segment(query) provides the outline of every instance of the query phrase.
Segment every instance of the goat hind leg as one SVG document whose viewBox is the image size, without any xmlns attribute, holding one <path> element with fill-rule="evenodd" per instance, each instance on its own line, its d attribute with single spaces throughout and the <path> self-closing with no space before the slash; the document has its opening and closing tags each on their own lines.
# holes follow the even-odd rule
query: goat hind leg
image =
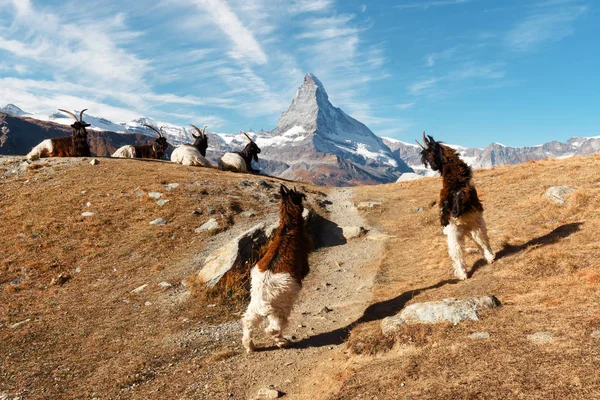
<svg viewBox="0 0 600 400">
<path fill-rule="evenodd" d="M 463 280 L 467 279 L 467 274 L 465 269 L 464 248 L 464 230 L 453 223 L 450 223 L 444 230 L 447 236 L 448 248 L 449 255 L 453 263 L 454 274 L 458 279 Z"/>
<path fill-rule="evenodd" d="M 242 318 L 243 332 L 242 343 L 247 352 L 249 353 L 255 350 L 255 347 L 251 337 L 253 329 L 260 323 L 261 316 L 253 312 L 248 310 L 244 315 L 243 320 Z"/>
<path fill-rule="evenodd" d="M 278 315 L 270 314 L 268 316 L 269 324 L 265 331 L 268 335 L 270 335 L 274 341 L 275 345 L 280 348 L 284 348 L 289 345 L 289 341 L 283 337 L 283 331 L 286 327 L 288 323 L 287 317 L 283 317 Z"/>
<path fill-rule="evenodd" d="M 477 245 L 481 250 L 488 264 L 493 263 L 495 259 L 495 255 L 490 246 L 487 232 L 487 228 L 482 215 L 478 221 L 477 226 L 470 232 L 473 239 Z"/>
</svg>

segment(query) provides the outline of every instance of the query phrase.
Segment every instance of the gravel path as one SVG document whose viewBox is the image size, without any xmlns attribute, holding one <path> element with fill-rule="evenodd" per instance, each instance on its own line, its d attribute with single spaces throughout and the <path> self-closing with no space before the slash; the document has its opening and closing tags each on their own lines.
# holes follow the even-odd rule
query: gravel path
<svg viewBox="0 0 600 400">
<path fill-rule="evenodd" d="M 371 298 L 371 290 L 378 263 L 382 242 L 377 232 L 372 230 L 364 237 L 352 239 L 343 244 L 338 240 L 330 240 L 334 245 L 316 250 L 310 257 L 311 272 L 305 281 L 300 298 L 292 314 L 286 336 L 292 339 L 293 347 L 282 350 L 272 347 L 268 338 L 259 336 L 254 342 L 264 350 L 249 354 L 241 354 L 211 368 L 205 378 L 215 381 L 209 378 L 215 374 L 232 377 L 227 386 L 236 399 L 243 393 L 244 398 L 251 398 L 262 388 L 271 385 L 285 393 L 287 399 L 319 399 L 336 390 L 335 375 L 342 371 L 347 359 L 344 344 L 350 324 L 361 317 Z M 335 224 L 327 223 L 325 238 L 334 239 L 342 226 L 360 226 L 368 228 L 351 201 L 352 188 L 333 189 L 327 198 L 333 203 L 328 206 L 329 214 L 325 217 Z M 202 389 L 208 399 L 211 391 L 210 385 Z M 214 387 L 213 395 L 222 392 L 223 388 Z M 238 323 L 239 335 L 242 328 Z"/>
</svg>

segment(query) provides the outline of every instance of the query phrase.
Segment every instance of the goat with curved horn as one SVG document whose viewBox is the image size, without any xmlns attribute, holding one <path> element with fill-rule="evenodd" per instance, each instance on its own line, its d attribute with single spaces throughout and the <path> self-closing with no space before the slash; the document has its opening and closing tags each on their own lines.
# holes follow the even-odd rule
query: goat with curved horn
<svg viewBox="0 0 600 400">
<path fill-rule="evenodd" d="M 252 160 L 258 163 L 258 155 L 261 151 L 257 144 L 253 141 L 247 133 L 243 132 L 244 135 L 249 142 L 242 151 L 236 152 L 228 152 L 223 155 L 218 164 L 219 169 L 226 171 L 250 173 L 259 173 L 260 171 L 253 168 L 252 165 Z"/>
<path fill-rule="evenodd" d="M 162 159 L 169 145 L 165 137 L 164 138 L 161 131 L 152 126 L 144 123 L 144 126 L 152 130 L 158 135 L 153 144 L 145 145 L 127 145 L 123 146 L 113 153 L 112 157 L 119 158 L 137 158 L 158 159 Z"/>
<path fill-rule="evenodd" d="M 495 257 L 488 238 L 486 225 L 483 215 L 483 207 L 478 197 L 476 189 L 472 182 L 472 172 L 470 167 L 461 159 L 456 151 L 450 147 L 434 140 L 433 136 L 427 136 L 423 131 L 423 137 L 426 147 L 421 146 L 421 156 L 423 164 L 440 173 L 443 179 L 443 185 L 440 194 L 440 220 L 447 238 L 449 254 L 453 264 L 454 273 L 457 278 L 463 280 L 468 278 L 465 268 L 466 264 L 464 257 L 465 251 L 465 238 L 470 237 L 474 240 L 488 263 L 492 263 Z"/>
<path fill-rule="evenodd" d="M 85 128 L 91 125 L 82 121 L 83 110 L 80 115 L 79 120 L 74 113 L 64 109 L 58 109 L 71 117 L 76 121 L 71 125 L 72 131 L 72 136 L 48 139 L 43 141 L 31 150 L 27 157 L 30 159 L 36 159 L 44 157 L 88 157 L 92 155 L 87 140 L 87 132 Z"/>
<path fill-rule="evenodd" d="M 195 140 L 193 144 L 185 144 L 176 148 L 171 155 L 171 161 L 177 163 L 188 166 L 212 167 L 211 163 L 205 158 L 208 145 L 208 137 L 205 133 L 207 126 L 206 124 L 201 130 L 197 126 L 190 124 L 199 135 L 191 134 Z"/>
</svg>

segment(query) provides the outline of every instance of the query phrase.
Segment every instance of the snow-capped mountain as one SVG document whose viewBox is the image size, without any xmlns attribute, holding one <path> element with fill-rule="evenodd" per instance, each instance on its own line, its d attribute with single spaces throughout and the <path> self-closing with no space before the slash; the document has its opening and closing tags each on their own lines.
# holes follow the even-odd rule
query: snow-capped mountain
<svg viewBox="0 0 600 400">
<path fill-rule="evenodd" d="M 332 105 L 324 86 L 313 74 L 309 73 L 304 79 L 287 111 L 282 114 L 275 129 L 270 132 L 261 132 L 254 134 L 256 142 L 262 150 L 259 166 L 268 173 L 278 172 L 278 176 L 290 179 L 308 180 L 318 184 L 333 185 L 349 185 L 359 183 L 375 183 L 394 182 L 402 172 L 411 172 L 410 168 L 401 160 L 395 158 L 384 142 L 363 124 Z"/>
<path fill-rule="evenodd" d="M 11 114 L 9 115 L 20 116 L 25 116 L 29 114 L 13 104 L 7 104 L 7 105 L 1 108 L 0 109 L 0 113 Z"/>
<path fill-rule="evenodd" d="M 573 137 L 565 143 L 554 141 L 535 146 L 515 147 L 506 146 L 495 142 L 489 145 L 484 149 L 470 148 L 454 145 L 448 145 L 454 148 L 465 162 L 474 168 L 488 168 L 500 165 L 512 165 L 534 160 L 549 158 L 564 158 L 579 155 L 583 156 L 600 153 L 600 136 L 598 137 Z M 420 175 L 431 176 L 433 172 L 422 167 L 420 156 L 420 150 L 417 145 L 390 138 L 383 138 L 384 142 L 392 149 L 394 155 L 402 159 Z"/>
</svg>

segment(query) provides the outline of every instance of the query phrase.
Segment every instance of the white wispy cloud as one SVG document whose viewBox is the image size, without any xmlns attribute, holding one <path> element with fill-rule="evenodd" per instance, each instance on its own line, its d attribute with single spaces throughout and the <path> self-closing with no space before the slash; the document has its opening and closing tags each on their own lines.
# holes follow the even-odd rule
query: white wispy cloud
<svg viewBox="0 0 600 400">
<path fill-rule="evenodd" d="M 408 92 L 412 95 L 419 95 L 423 93 L 429 89 L 435 86 L 440 79 L 434 77 L 429 79 L 420 80 L 411 84 L 408 88 Z"/>
<path fill-rule="evenodd" d="M 535 50 L 542 44 L 546 42 L 555 42 L 573 34 L 575 30 L 575 21 L 588 10 L 588 7 L 577 2 L 567 1 L 547 1 L 538 4 L 539 8 L 515 25 L 513 29 L 508 32 L 506 36 L 506 41 L 508 45 L 512 50 L 520 52 L 526 52 Z"/>
<path fill-rule="evenodd" d="M 413 106 L 417 103 L 415 102 L 408 102 L 410 103 L 405 103 L 397 104 L 396 107 L 401 110 L 405 110 L 413 108 Z"/>
<path fill-rule="evenodd" d="M 196 0 L 199 6 L 204 8 L 211 16 L 217 28 L 221 29 L 230 39 L 235 45 L 230 54 L 235 58 L 247 58 L 259 64 L 265 64 L 268 60 L 267 56 L 251 31 L 244 26 L 239 18 L 224 0 Z"/>
<path fill-rule="evenodd" d="M 446 60 L 452 57 L 456 52 L 458 48 L 457 46 L 445 50 L 440 52 L 428 54 L 426 57 L 425 64 L 428 67 L 433 67 L 437 61 L 444 60 Z"/>
<path fill-rule="evenodd" d="M 463 4 L 471 2 L 475 0 L 439 0 L 437 1 L 431 1 L 413 2 L 396 5 L 396 8 L 405 9 L 425 9 L 442 6 Z"/>
</svg>

